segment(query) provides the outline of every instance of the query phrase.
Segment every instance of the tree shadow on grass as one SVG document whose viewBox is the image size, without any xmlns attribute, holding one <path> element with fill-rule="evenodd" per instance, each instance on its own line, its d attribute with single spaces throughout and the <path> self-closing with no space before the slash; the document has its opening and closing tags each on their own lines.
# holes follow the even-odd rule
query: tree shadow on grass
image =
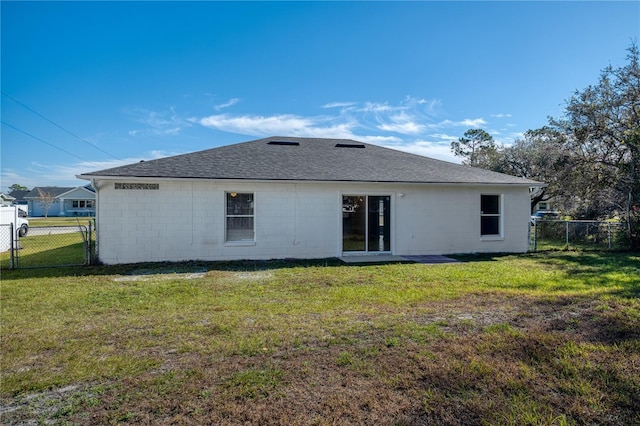
<svg viewBox="0 0 640 426">
<path fill-rule="evenodd" d="M 609 294 L 627 298 L 640 298 L 640 252 L 603 252 L 553 251 L 517 255 L 505 253 L 489 254 L 465 254 L 450 256 L 462 262 L 495 262 L 507 257 L 518 256 L 522 258 L 529 258 L 547 266 L 551 269 L 563 271 L 569 278 L 580 280 L 587 288 L 611 288 Z M 559 291 L 569 291 L 577 289 L 574 284 L 568 282 L 564 284 L 560 283 L 553 289 Z M 530 285 L 520 288 L 526 288 L 532 290 L 538 288 L 534 282 Z"/>
<path fill-rule="evenodd" d="M 540 257 L 540 262 L 554 268 L 563 270 L 568 276 L 582 280 L 591 287 L 611 287 L 609 294 L 627 298 L 640 298 L 640 253 L 628 252 L 615 253 L 609 252 L 591 253 L 562 252 L 564 253 L 554 253 L 553 256 Z"/>
</svg>

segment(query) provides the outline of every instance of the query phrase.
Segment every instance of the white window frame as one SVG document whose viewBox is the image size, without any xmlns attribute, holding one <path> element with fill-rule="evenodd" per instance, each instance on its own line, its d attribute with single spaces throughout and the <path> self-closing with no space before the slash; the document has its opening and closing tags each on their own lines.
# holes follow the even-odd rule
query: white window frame
<svg viewBox="0 0 640 426">
<path fill-rule="evenodd" d="M 504 240 L 504 228 L 503 224 L 504 220 L 504 209 L 503 202 L 504 198 L 503 194 L 497 193 L 482 193 L 480 197 L 480 234 L 481 240 Z M 498 217 L 498 234 L 482 234 L 482 219 L 488 217 Z M 489 196 L 498 197 L 498 213 L 484 213 L 482 210 L 482 197 Z"/>
<path fill-rule="evenodd" d="M 93 204 L 93 200 L 71 200 L 72 205 L 71 209 L 91 209 L 94 207 Z"/>
<path fill-rule="evenodd" d="M 225 241 L 225 245 L 255 245 L 256 227 L 255 192 L 227 191 L 224 194 L 224 219 Z M 252 218 L 252 237 L 244 239 L 229 239 L 228 218 Z M 228 201 L 230 196 L 233 197 L 235 193 L 238 196 L 250 196 L 251 202 L 252 214 L 229 214 L 228 209 Z"/>
</svg>

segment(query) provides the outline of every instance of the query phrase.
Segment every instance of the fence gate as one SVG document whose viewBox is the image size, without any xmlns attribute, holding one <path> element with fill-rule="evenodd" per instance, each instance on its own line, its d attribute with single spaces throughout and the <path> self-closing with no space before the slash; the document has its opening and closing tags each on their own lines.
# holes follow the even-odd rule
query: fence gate
<svg viewBox="0 0 640 426">
<path fill-rule="evenodd" d="M 64 226 L 30 226 L 26 235 L 21 236 L 16 232 L 16 240 L 14 244 L 14 268 L 22 268 L 69 266 L 86 265 L 92 263 L 93 237 L 91 222 L 86 226 L 82 225 Z"/>
</svg>

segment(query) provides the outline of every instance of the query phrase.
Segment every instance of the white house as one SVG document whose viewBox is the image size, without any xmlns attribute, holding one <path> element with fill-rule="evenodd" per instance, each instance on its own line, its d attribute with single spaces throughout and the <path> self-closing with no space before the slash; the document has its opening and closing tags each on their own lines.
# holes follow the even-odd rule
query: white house
<svg viewBox="0 0 640 426">
<path fill-rule="evenodd" d="M 455 164 L 351 140 L 273 137 L 83 174 L 79 178 L 90 180 L 97 193 L 98 257 L 107 264 L 155 261 L 320 258 L 350 255 L 381 254 L 410 255 L 485 252 L 526 252 L 528 248 L 528 227 L 530 216 L 529 187 L 541 185 L 534 181 Z"/>
<path fill-rule="evenodd" d="M 11 195 L 0 192 L 0 205 L 5 206 L 9 206 L 15 201 L 15 197 L 11 196 Z"/>
</svg>

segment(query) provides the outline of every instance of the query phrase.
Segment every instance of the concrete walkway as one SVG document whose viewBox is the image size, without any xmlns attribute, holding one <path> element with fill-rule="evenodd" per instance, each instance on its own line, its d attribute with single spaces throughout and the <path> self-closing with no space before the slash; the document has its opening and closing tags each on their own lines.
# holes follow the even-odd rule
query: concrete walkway
<svg viewBox="0 0 640 426">
<path fill-rule="evenodd" d="M 347 264 L 363 264 L 386 263 L 410 263 L 433 264 L 454 263 L 458 263 L 458 261 L 454 259 L 441 255 L 414 255 L 408 256 L 386 255 L 377 255 L 363 255 L 345 256 L 338 258 L 343 262 Z"/>
</svg>

